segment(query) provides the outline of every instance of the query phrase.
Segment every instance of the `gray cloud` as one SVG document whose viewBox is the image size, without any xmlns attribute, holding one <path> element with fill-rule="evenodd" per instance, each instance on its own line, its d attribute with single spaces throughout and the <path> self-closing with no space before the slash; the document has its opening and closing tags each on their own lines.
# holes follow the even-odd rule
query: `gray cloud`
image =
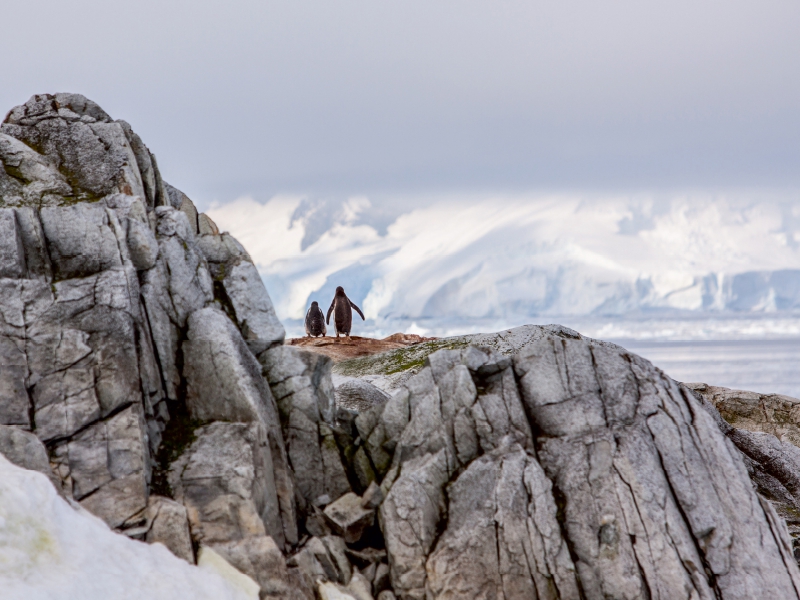
<svg viewBox="0 0 800 600">
<path fill-rule="evenodd" d="M 335 194 L 415 189 L 723 185 L 800 185 L 800 5 L 793 1 L 668 2 L 609 1 L 536 2 L 418 1 L 380 3 L 361 1 L 322 2 L 249 0 L 112 3 L 100 0 L 42 1 L 34 6 L 19 2 L 3 7 L 4 32 L 0 44 L 4 59 L 0 105 L 8 109 L 40 91 L 78 91 L 94 99 L 115 117 L 128 120 L 157 155 L 166 177 L 202 203 L 250 192 L 261 194 L 289 191 Z"/>
</svg>

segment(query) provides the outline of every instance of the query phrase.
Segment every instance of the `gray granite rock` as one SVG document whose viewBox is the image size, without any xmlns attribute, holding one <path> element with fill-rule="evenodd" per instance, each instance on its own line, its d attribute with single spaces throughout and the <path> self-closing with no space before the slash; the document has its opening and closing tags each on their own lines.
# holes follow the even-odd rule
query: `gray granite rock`
<svg viewBox="0 0 800 600">
<path fill-rule="evenodd" d="M 740 455 L 697 401 L 649 363 L 615 346 L 565 335 L 546 337 L 530 344 L 512 360 L 488 350 L 441 351 L 428 357 L 425 368 L 411 379 L 382 407 L 360 414 L 355 422 L 372 461 L 384 475 L 381 488 L 388 493 L 379 512 L 389 558 L 393 588 L 402 598 L 472 597 L 489 588 L 507 597 L 588 598 L 690 597 L 746 598 L 767 589 L 777 596 L 795 597 L 798 574 L 784 526 L 771 507 L 755 495 Z"/>
<path fill-rule="evenodd" d="M 270 347 L 281 344 L 285 337 L 285 331 L 276 314 L 272 302 L 257 270 L 250 257 L 242 246 L 228 233 L 214 233 L 206 226 L 198 237 L 198 246 L 206 257 L 212 275 L 224 291 L 224 298 L 229 312 L 234 317 L 243 336 L 254 354 L 258 355 Z"/>
<path fill-rule="evenodd" d="M 371 527 L 375 519 L 375 509 L 362 505 L 362 499 L 353 492 L 349 492 L 327 506 L 323 512 L 334 533 L 342 537 L 348 544 L 353 544 L 359 541 L 367 528 Z"/>
<path fill-rule="evenodd" d="M 47 451 L 44 445 L 35 434 L 10 426 L 0 425 L 0 453 L 12 463 L 23 468 L 37 471 L 45 475 L 56 485 L 57 489 L 61 488 L 60 483 L 52 472 Z"/>
<path fill-rule="evenodd" d="M 199 543 L 209 545 L 239 540 L 254 536 L 270 535 L 283 547 L 284 534 L 273 469 L 273 461 L 265 427 L 258 421 L 250 423 L 234 423 L 216 422 L 201 428 L 195 432 L 196 440 L 170 468 L 169 481 L 176 499 L 187 507 L 193 539 Z"/>
<path fill-rule="evenodd" d="M 249 576 L 258 583 L 261 589 L 260 599 L 273 598 L 283 600 L 314 600 L 314 595 L 299 573 L 290 570 L 281 551 L 271 537 L 266 535 L 254 536 L 230 542 L 214 544 L 210 547 L 237 569 Z"/>
<path fill-rule="evenodd" d="M 347 419 L 351 417 L 346 413 L 352 413 L 353 417 L 359 413 L 386 403 L 390 396 L 377 387 L 362 379 L 348 379 L 335 388 L 335 400 L 338 419 Z"/>
<path fill-rule="evenodd" d="M 195 563 L 187 510 L 183 505 L 171 499 L 159 496 L 151 495 L 148 501 L 146 512 L 146 521 L 149 526 L 144 539 L 149 543 L 162 543 L 174 554 L 190 563 Z"/>
<path fill-rule="evenodd" d="M 70 200 L 95 200 L 112 193 L 124 193 L 146 197 L 145 190 L 135 153 L 128 139 L 123 125 L 114 121 L 94 103 L 77 94 L 46 94 L 33 96 L 26 104 L 13 108 L 0 128 L 0 132 L 16 139 L 31 148 L 35 148 L 49 166 L 62 174 L 70 190 L 59 189 L 59 195 Z M 49 181 L 43 176 L 35 178 L 39 181 Z"/>
<path fill-rule="evenodd" d="M 304 502 L 304 511 L 308 512 L 308 505 L 316 503 L 322 496 L 327 496 L 328 502 L 351 490 L 341 458 L 340 453 L 331 425 L 333 410 L 333 390 L 330 378 L 330 360 L 322 355 L 309 353 L 289 346 L 278 346 L 262 353 L 259 357 L 266 378 L 278 405 L 289 461 L 292 467 L 298 492 Z"/>
</svg>

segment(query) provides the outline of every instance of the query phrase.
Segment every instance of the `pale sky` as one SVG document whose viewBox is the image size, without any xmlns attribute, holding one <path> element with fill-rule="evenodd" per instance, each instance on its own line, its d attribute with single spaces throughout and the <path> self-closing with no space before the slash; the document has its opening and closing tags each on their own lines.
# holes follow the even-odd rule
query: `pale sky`
<svg viewBox="0 0 800 600">
<path fill-rule="evenodd" d="M 84 93 L 117 118 L 128 120 L 158 158 L 165 178 L 191 195 L 202 208 L 250 193 L 263 201 L 278 193 L 342 196 L 426 191 L 693 187 L 800 187 L 800 4 L 795 0 L 651 1 L 361 1 L 177 0 L 34 2 L 6 2 L 2 9 L 0 112 L 24 102 L 34 93 L 65 91 Z"/>
</svg>

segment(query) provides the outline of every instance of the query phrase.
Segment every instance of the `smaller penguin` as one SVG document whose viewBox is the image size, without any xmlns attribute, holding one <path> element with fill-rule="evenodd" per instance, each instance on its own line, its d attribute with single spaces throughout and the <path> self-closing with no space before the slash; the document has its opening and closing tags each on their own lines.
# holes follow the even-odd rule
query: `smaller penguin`
<svg viewBox="0 0 800 600">
<path fill-rule="evenodd" d="M 305 329 L 307 336 L 311 337 L 326 336 L 327 330 L 324 315 L 318 305 L 318 302 L 314 301 L 307 312 L 305 319 Z"/>
<path fill-rule="evenodd" d="M 335 296 L 327 313 L 326 322 L 330 322 L 331 313 L 334 312 L 334 322 L 337 338 L 341 332 L 349 338 L 352 325 L 352 312 L 351 308 L 356 310 L 363 320 L 366 320 L 360 308 L 351 301 L 346 295 L 342 286 L 337 286 Z"/>
</svg>

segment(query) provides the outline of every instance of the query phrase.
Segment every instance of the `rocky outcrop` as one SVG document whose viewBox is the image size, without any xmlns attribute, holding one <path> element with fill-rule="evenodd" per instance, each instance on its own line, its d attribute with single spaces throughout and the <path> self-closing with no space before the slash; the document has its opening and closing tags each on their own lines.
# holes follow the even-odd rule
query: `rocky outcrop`
<svg viewBox="0 0 800 600">
<path fill-rule="evenodd" d="M 729 428 L 712 407 L 638 356 L 560 326 L 527 326 L 495 334 L 431 340 L 338 364 L 334 391 L 331 359 L 282 344 L 284 332 L 251 259 L 242 246 L 197 210 L 185 194 L 163 182 L 154 158 L 131 128 L 79 95 L 38 96 L 10 112 L 0 132 L 0 450 L 24 466 L 50 472 L 61 493 L 132 539 L 163 543 L 173 554 L 234 580 L 246 594 L 269 598 L 440 599 L 453 598 L 797 598 L 800 580 L 786 527 L 800 484 L 798 454 L 768 433 Z"/>
<path fill-rule="evenodd" d="M 377 471 L 386 473 L 382 486 L 388 493 L 379 510 L 396 594 L 406 598 L 472 596 L 487 588 L 504 597 L 586 598 L 695 597 L 747 598 L 770 591 L 780 597 L 797 597 L 798 571 L 792 558 L 785 527 L 771 508 L 754 494 L 742 459 L 694 397 L 642 359 L 613 346 L 569 337 L 545 336 L 512 359 L 472 348 L 429 355 L 428 364 L 379 410 L 361 415 L 355 421 Z"/>
<path fill-rule="evenodd" d="M 707 385 L 703 383 L 686 383 L 685 385 L 696 392 L 717 409 L 724 420 L 735 428 L 748 431 L 772 434 L 780 440 L 800 447 L 800 400 L 779 394 L 766 394 Z"/>
<path fill-rule="evenodd" d="M 177 555 L 194 562 L 193 546 L 211 539 L 218 545 L 268 533 L 282 549 L 298 543 L 294 489 L 276 406 L 255 355 L 282 341 L 284 333 L 251 260 L 239 245 L 196 211 L 187 196 L 163 182 L 155 158 L 127 123 L 114 120 L 92 102 L 77 94 L 40 95 L 11 111 L 0 128 L 0 425 L 4 425 L 3 451 L 18 457 L 21 447 L 33 448 L 25 466 L 51 470 L 61 492 L 130 537 L 165 543 Z M 241 506 L 241 513 L 229 518 L 230 533 L 212 534 L 227 522 L 207 506 L 216 493 L 224 498 L 217 505 Z M 235 466 L 236 478 L 198 480 L 203 468 L 229 474 Z M 174 442 L 187 436 L 197 438 L 184 457 Z M 165 475 L 174 459 L 175 487 L 170 489 Z M 151 496 L 154 485 L 175 499 Z M 231 458 L 233 448 L 243 453 Z"/>
<path fill-rule="evenodd" d="M 795 440 L 794 408 L 800 401 L 783 395 L 763 395 L 758 393 L 715 387 L 697 383 L 685 384 L 713 417 L 719 428 L 735 445 L 741 453 L 755 488 L 761 497 L 769 501 L 788 527 L 796 560 L 800 563 L 800 448 L 790 440 Z"/>
<path fill-rule="evenodd" d="M 280 412 L 280 418 L 289 461 L 300 501 L 301 517 L 305 519 L 313 518 L 316 513 L 315 507 L 324 506 L 351 489 L 334 432 L 334 395 L 330 372 L 330 359 L 321 355 L 308 353 L 288 346 L 278 346 L 259 355 L 265 377 L 269 382 Z"/>
</svg>

